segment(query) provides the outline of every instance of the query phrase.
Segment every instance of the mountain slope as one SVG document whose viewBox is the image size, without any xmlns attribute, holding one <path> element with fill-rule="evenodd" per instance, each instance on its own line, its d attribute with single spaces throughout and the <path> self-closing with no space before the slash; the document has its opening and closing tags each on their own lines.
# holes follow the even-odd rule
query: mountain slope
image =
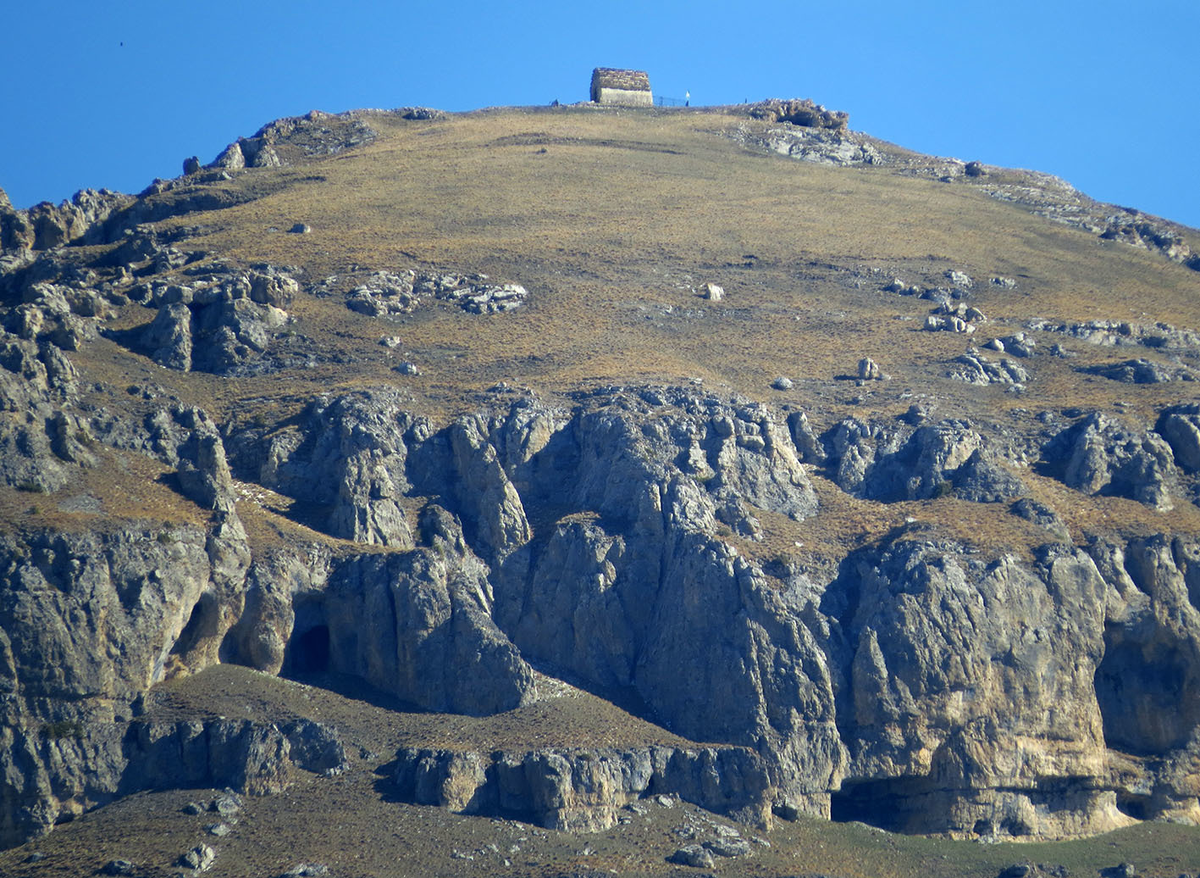
<svg viewBox="0 0 1200 878">
<path fill-rule="evenodd" d="M 312 773 L 378 781 L 379 795 L 575 831 L 627 827 L 625 806 L 667 795 L 759 828 L 809 815 L 909 831 L 995 839 L 1088 835 L 1151 819 L 1199 820 L 1196 679 L 1200 669 L 1200 482 L 1200 277 L 1196 231 L 1093 201 L 1048 176 L 920 156 L 850 131 L 779 122 L 786 104 L 709 110 L 509 109 L 450 116 L 421 110 L 283 119 L 229 148 L 212 164 L 135 197 L 86 192 L 70 204 L 0 212 L 4 301 L 1 675 L 6 689 L 0 836 L 16 845 L 72 815 L 144 790 L 228 785 L 257 795 L 304 787 Z M 365 686 L 413 730 L 357 745 L 353 719 L 327 720 L 307 710 L 208 708 L 203 683 L 218 665 L 238 665 L 341 689 Z M 412 710 L 507 719 L 502 736 L 463 720 L 438 733 Z M 581 713 L 556 678 L 590 691 Z"/>
</svg>

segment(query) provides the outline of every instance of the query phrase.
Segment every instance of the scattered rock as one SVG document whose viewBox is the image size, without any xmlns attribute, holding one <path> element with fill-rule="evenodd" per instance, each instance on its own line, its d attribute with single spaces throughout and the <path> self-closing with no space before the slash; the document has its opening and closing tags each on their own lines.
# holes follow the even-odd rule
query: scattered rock
<svg viewBox="0 0 1200 878">
<path fill-rule="evenodd" d="M 785 376 L 779 376 L 772 382 L 771 387 L 774 389 L 784 391 L 792 389 L 793 385 L 793 381 L 789 378 Z"/>
<path fill-rule="evenodd" d="M 869 357 L 865 357 L 859 360 L 857 367 L 857 372 L 859 380 L 887 380 L 888 377 L 874 360 Z"/>
<path fill-rule="evenodd" d="M 438 296 L 457 303 L 466 311 L 477 314 L 486 314 L 499 313 L 512 310 L 521 306 L 529 295 L 523 286 L 516 284 L 475 284 L 468 287 L 448 291 Z"/>
<path fill-rule="evenodd" d="M 1052 508 L 1032 498 L 1020 498 L 1010 508 L 1011 512 L 1021 518 L 1034 523 L 1046 529 L 1060 539 L 1067 540 L 1070 536 L 1069 532 L 1061 518 Z"/>
<path fill-rule="evenodd" d="M 236 815 L 240 812 L 242 805 L 241 798 L 228 792 L 214 798 L 208 807 L 208 811 L 217 813 L 222 817 L 231 817 Z"/>
<path fill-rule="evenodd" d="M 205 844 L 201 844 L 191 849 L 180 856 L 175 864 L 197 872 L 204 872 L 211 868 L 216 858 L 216 853 L 213 848 Z"/>
<path fill-rule="evenodd" d="M 372 317 L 389 316 L 410 313 L 419 305 L 419 296 L 414 293 L 415 272 L 410 271 L 402 275 L 397 275 L 384 272 L 376 272 L 363 284 L 352 290 L 347 297 L 346 306 L 352 310 Z"/>
<path fill-rule="evenodd" d="M 188 803 L 181 808 L 181 812 L 190 815 L 199 815 L 208 809 L 205 806 L 193 801 Z"/>
<path fill-rule="evenodd" d="M 311 232 L 311 228 L 308 224 L 297 222 L 288 231 L 293 234 L 307 234 Z"/>
<path fill-rule="evenodd" d="M 925 292 L 924 288 L 916 284 L 908 284 L 899 278 L 893 278 L 891 282 L 882 289 L 886 292 L 892 292 L 907 296 L 920 296 Z"/>
<path fill-rule="evenodd" d="M 194 156 L 184 159 L 183 166 L 183 172 L 185 176 L 190 176 L 199 173 L 202 167 L 198 157 Z"/>
<path fill-rule="evenodd" d="M 1026 493 L 1026 489 L 1022 482 L 1003 468 L 986 457 L 981 450 L 976 450 L 967 461 L 953 476 L 952 483 L 955 496 L 959 499 L 983 503 L 1001 502 Z"/>
<path fill-rule="evenodd" d="M 1029 381 L 1030 375 L 1023 367 L 1006 358 L 994 363 L 980 353 L 963 355 L 955 359 L 946 376 L 972 385 L 985 386 L 993 384 L 1022 385 Z"/>
<path fill-rule="evenodd" d="M 473 278 L 449 273 L 423 272 L 411 270 L 399 275 L 379 271 L 369 277 L 366 282 L 352 290 L 347 297 L 347 308 L 369 316 L 382 317 L 411 313 L 427 297 L 453 302 L 469 313 L 483 314 L 498 313 L 513 310 L 523 305 L 529 294 L 525 287 L 518 284 L 493 284 L 481 275 Z"/>
<path fill-rule="evenodd" d="M 1174 381 L 1195 381 L 1195 375 L 1185 367 L 1170 368 L 1143 358 L 1138 358 L 1115 363 L 1082 368 L 1081 372 L 1098 375 L 1119 382 L 1139 384 L 1153 384 Z"/>
<path fill-rule="evenodd" d="M 227 836 L 231 831 L 229 824 L 223 823 L 208 824 L 204 828 L 209 834 L 218 837 L 222 837 Z"/>
<path fill-rule="evenodd" d="M 115 859 L 107 862 L 98 870 L 98 874 L 109 876 L 131 876 L 137 874 L 137 867 L 130 861 L 122 859 Z"/>
<path fill-rule="evenodd" d="M 926 331 L 946 331 L 967 334 L 972 334 L 977 330 L 975 325 L 957 316 L 950 316 L 928 315 L 922 327 Z"/>
<path fill-rule="evenodd" d="M 945 273 L 947 278 L 953 285 L 962 289 L 969 289 L 973 287 L 973 279 L 967 274 L 960 270 L 949 270 Z"/>
<path fill-rule="evenodd" d="M 711 868 L 714 864 L 713 854 L 702 845 L 692 844 L 679 848 L 667 858 L 668 862 L 696 868 Z"/>
<path fill-rule="evenodd" d="M 973 324 L 979 324 L 987 322 L 985 315 L 977 308 L 961 302 L 953 303 L 946 301 L 941 304 L 935 309 L 934 314 L 959 318 Z"/>
<path fill-rule="evenodd" d="M 912 426 L 919 426 L 930 420 L 933 416 L 933 408 L 927 404 L 923 403 L 912 403 L 904 415 L 900 416 L 902 421 Z"/>
<path fill-rule="evenodd" d="M 724 295 L 724 291 L 723 287 L 711 282 L 706 282 L 701 289 L 701 296 L 706 299 L 712 301 L 721 301 Z"/>
<path fill-rule="evenodd" d="M 322 878 L 329 875 L 330 870 L 326 865 L 314 863 L 303 863 L 293 867 L 286 872 L 279 875 L 278 878 Z M 461 858 L 461 854 L 456 851 L 453 853 Z"/>
<path fill-rule="evenodd" d="M 1136 878 L 1137 874 L 1137 869 L 1130 863 L 1122 863 L 1118 865 L 1100 870 L 1101 878 Z"/>
<path fill-rule="evenodd" d="M 1036 347 L 1036 341 L 1023 331 L 1010 336 L 994 338 L 986 347 L 999 351 L 1009 353 L 1014 356 L 1025 358 L 1032 356 Z"/>
<path fill-rule="evenodd" d="M 873 165 L 882 162 L 882 156 L 868 139 L 843 130 L 789 126 L 768 129 L 764 132 L 753 132 L 740 128 L 732 132 L 734 139 L 749 147 L 782 155 L 798 160 L 818 164 L 841 166 Z"/>
<path fill-rule="evenodd" d="M 1009 277 L 995 276 L 989 280 L 990 285 L 1002 289 L 1012 289 L 1016 287 L 1017 283 L 1015 279 Z"/>
<path fill-rule="evenodd" d="M 1138 323 L 1114 320 L 1097 320 L 1074 323 L 1057 323 L 1041 319 L 1027 321 L 1026 327 L 1030 330 L 1058 333 L 1106 347 L 1121 347 L 1137 345 L 1156 350 L 1184 353 L 1200 353 L 1200 333 L 1186 329 L 1180 329 L 1165 323 Z"/>
<path fill-rule="evenodd" d="M 975 178 L 985 176 L 987 173 L 982 163 L 978 161 L 968 161 L 964 167 L 964 174 L 969 177 Z"/>
<path fill-rule="evenodd" d="M 728 837 L 704 842 L 702 846 L 716 856 L 724 858 L 733 858 L 747 856 L 752 853 L 752 847 L 748 841 L 739 837 Z"/>
<path fill-rule="evenodd" d="M 404 108 L 398 111 L 402 118 L 412 121 L 435 121 L 446 117 L 446 112 L 437 109 L 422 107 L 413 107 L 411 108 Z"/>
</svg>

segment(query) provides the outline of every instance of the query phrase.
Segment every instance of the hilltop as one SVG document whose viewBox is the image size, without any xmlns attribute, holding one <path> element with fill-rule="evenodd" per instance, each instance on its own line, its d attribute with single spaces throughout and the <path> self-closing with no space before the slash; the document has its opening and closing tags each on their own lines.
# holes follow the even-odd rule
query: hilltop
<svg viewBox="0 0 1200 878">
<path fill-rule="evenodd" d="M 1024 857 L 1002 844 L 1106 834 L 1154 875 L 1200 866 L 1200 705 L 1194 692 L 1200 670 L 1200 232 L 1094 200 L 1049 175 L 919 155 L 846 128 L 844 116 L 798 101 L 723 108 L 506 108 L 454 115 L 418 108 L 285 118 L 136 196 L 100 191 L 16 212 L 0 197 L 1 421 L 0 836 L 0 866 L 17 874 L 76 874 L 129 858 L 133 874 L 167 874 L 201 840 L 213 849 L 212 874 L 279 875 L 303 859 L 329 865 L 333 874 L 582 874 L 581 869 L 659 875 L 700 865 L 723 874 L 992 874 Z M 1107 850 L 1079 842 L 1038 848 L 1045 864 L 1110 867 Z M 245 818 L 209 839 L 180 808 L 209 788 L 205 803 Z M 100 845 L 115 820 L 136 827 Z"/>
</svg>

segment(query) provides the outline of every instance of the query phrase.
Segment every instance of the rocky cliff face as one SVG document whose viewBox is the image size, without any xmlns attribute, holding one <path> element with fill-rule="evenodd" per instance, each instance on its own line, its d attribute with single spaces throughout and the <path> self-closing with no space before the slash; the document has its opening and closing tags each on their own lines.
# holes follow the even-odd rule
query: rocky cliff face
<svg viewBox="0 0 1200 878">
<path fill-rule="evenodd" d="M 566 389 L 551 396 L 499 385 L 447 414 L 386 381 L 345 380 L 294 400 L 263 378 L 337 358 L 292 329 L 306 308 L 349 291 L 337 311 L 376 321 L 448 300 L 457 320 L 489 317 L 437 293 L 463 288 L 463 274 L 409 273 L 402 309 L 360 309 L 362 265 L 317 283 L 299 266 L 215 259 L 182 243 L 189 233 L 145 225 L 234 202 L 204 185 L 371 141 L 365 122 L 316 116 L 270 127 L 229 147 L 206 176 L 160 185 L 137 201 L 93 192 L 61 207 L 18 212 L 0 200 L 3 314 L 0 336 L 0 469 L 6 521 L 0 548 L 0 844 L 16 844 L 79 812 L 137 790 L 203 783 L 254 793 L 282 790 L 295 770 L 326 771 L 345 761 L 334 731 L 307 722 L 164 721 L 146 713 L 146 694 L 158 683 L 223 662 L 288 676 L 350 676 L 422 710 L 485 716 L 529 705 L 539 697 L 536 667 L 625 698 L 646 718 L 697 744 L 693 747 L 404 747 L 392 776 L 404 798 L 469 813 L 510 815 L 560 829 L 603 829 L 635 798 L 666 793 L 751 823 L 806 813 L 903 830 L 994 837 L 1079 836 L 1150 818 L 1200 821 L 1200 538 L 1169 511 L 1190 508 L 1200 484 L 1200 407 L 1174 399 L 1117 415 L 1093 407 L 995 416 L 963 397 L 895 413 L 812 414 L 793 401 L 769 404 L 695 382 Z M 1029 360 L 1060 336 L 1197 353 L 1193 335 L 1041 323 L 991 347 Z M 98 514 L 98 481 L 130 469 L 141 460 L 178 505 L 173 515 Z M 1067 514 L 1082 500 L 1118 503 L 1138 527 L 1113 527 Z M 266 539 L 254 493 L 271 491 L 292 529 Z M 976 383 L 1018 398 L 1043 363 Z M 888 528 L 821 530 L 824 515 L 887 519 Z M 971 279 L 962 274 L 938 307 L 983 322 L 959 301 Z M 970 528 L 980 519 L 1022 536 L 1008 544 Z M 113 361 L 156 379 L 114 386 Z M 1129 370 L 1078 372 L 1115 382 Z M 821 542 L 807 564 L 798 537 Z M 977 348 L 963 356 L 989 376 Z M 915 516 L 943 503 L 943 520 Z M 234 402 L 205 399 L 233 386 Z M 856 385 L 886 378 L 876 365 Z"/>
<path fill-rule="evenodd" d="M 334 555 L 313 545 L 254 556 L 231 509 L 224 443 L 202 413 L 183 409 L 159 421 L 162 453 L 176 464 L 181 490 L 214 513 L 208 526 L 5 537 L 2 663 L 8 725 L 25 729 L 6 745 L 10 796 L 45 815 L 98 799 L 41 792 L 55 783 L 17 781 L 58 763 L 31 723 L 82 722 L 88 747 L 98 747 L 94 721 L 133 716 L 141 692 L 173 673 L 227 660 L 275 673 L 335 672 L 355 676 L 427 709 L 482 714 L 507 710 L 535 697 L 529 659 L 560 668 L 592 686 L 633 690 L 656 720 L 688 738 L 749 748 L 760 768 L 741 767 L 711 788 L 670 767 L 685 756 L 654 752 L 505 755 L 421 752 L 402 754 L 399 783 L 413 798 L 468 811 L 530 814 L 550 827 L 602 826 L 627 799 L 665 790 L 729 814 L 805 813 L 871 821 L 898 830 L 1065 836 L 1113 828 L 1137 816 L 1196 816 L 1195 717 L 1185 697 L 1200 670 L 1197 608 L 1200 542 L 1182 537 L 1078 548 L 1049 542 L 1031 562 L 1008 555 L 990 558 L 918 526 L 848 554 L 830 580 L 768 569 L 719 534 L 755 539 L 758 513 L 803 519 L 819 512 L 816 495 L 783 416 L 769 409 L 681 391 L 646 390 L 606 393 L 567 413 L 526 400 L 442 427 L 400 410 L 394 394 L 369 392 L 317 402 L 294 427 L 229 437 L 236 474 L 332 510 L 320 523 L 332 535 L 397 547 L 384 553 Z M 977 461 L 984 440 L 962 424 L 915 428 L 861 452 L 864 427 L 839 425 L 825 438 L 827 470 L 849 489 L 888 500 L 919 496 Z M 9 827 L 10 841 L 53 816 Z M 149 785 L 174 782 L 146 768 Z M 1126 754 L 1115 772 L 1110 747 Z M 534 531 L 529 520 L 557 522 Z"/>
</svg>

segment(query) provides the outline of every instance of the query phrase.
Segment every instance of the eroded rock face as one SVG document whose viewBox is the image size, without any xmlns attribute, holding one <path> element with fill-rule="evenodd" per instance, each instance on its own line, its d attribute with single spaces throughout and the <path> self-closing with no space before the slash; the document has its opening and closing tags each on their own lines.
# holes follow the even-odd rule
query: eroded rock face
<svg viewBox="0 0 1200 878">
<path fill-rule="evenodd" d="M 298 288 L 297 282 L 286 274 L 271 269 L 265 272 L 219 272 L 188 285 L 160 285 L 150 290 L 151 304 L 158 308 L 155 318 L 141 331 L 138 346 L 160 365 L 181 371 L 201 371 L 219 374 L 251 374 L 262 369 L 261 362 L 275 334 L 287 324 L 288 314 L 283 309 Z"/>
<path fill-rule="evenodd" d="M 0 845 L 13 845 L 49 832 L 56 822 L 140 790 L 226 786 L 242 793 L 258 795 L 282 791 L 290 784 L 295 769 L 319 772 L 345 764 L 343 745 L 331 729 L 307 720 L 295 720 L 278 725 L 228 720 L 200 722 L 140 722 L 52 724 L 36 729 L 0 728 L 0 762 L 6 769 L 0 784 Z"/>
<path fill-rule="evenodd" d="M 55 721 L 78 719 L 77 711 L 122 711 L 154 682 L 164 679 L 170 664 L 189 648 L 206 609 L 200 604 L 211 574 L 203 529 L 183 527 L 166 530 L 128 530 L 109 535 L 100 532 L 12 534 L 0 537 L 0 566 L 4 587 L 0 593 L 0 675 L 9 698 L 5 704 L 8 722 L 25 713 Z M 187 637 L 183 636 L 194 612 L 198 618 Z"/>
<path fill-rule="evenodd" d="M 945 421 L 935 424 L 923 424 L 912 430 L 903 425 L 866 423 L 851 417 L 826 434 L 824 459 L 841 488 L 864 498 L 886 502 L 927 499 L 952 493 L 961 498 L 981 502 L 995 502 L 1026 493 L 1021 481 L 994 462 L 980 434 L 964 421 Z"/>
<path fill-rule="evenodd" d="M 448 514 L 432 511 L 426 514 L 442 520 L 426 524 L 433 546 L 397 556 L 362 556 L 335 568 L 321 600 L 328 640 L 329 669 L 362 677 L 375 686 L 428 709 L 467 714 L 490 714 L 518 707 L 533 697 L 533 672 L 491 618 L 491 591 L 483 565 L 470 553 Z"/>
<path fill-rule="evenodd" d="M 1088 494 L 1108 494 L 1130 498 L 1162 511 L 1173 508 L 1172 491 L 1175 480 L 1175 464 L 1171 446 L 1157 433 L 1130 428 L 1116 419 L 1097 412 L 1086 417 L 1053 438 L 1042 450 L 1049 471 L 1069 486 Z"/>
<path fill-rule="evenodd" d="M 832 614 L 831 647 L 839 654 L 838 725 L 851 757 L 833 804 L 835 816 L 870 821 L 896 829 L 971 831 L 978 820 L 1012 834 L 1066 834 L 1090 827 L 1093 832 L 1120 822 L 1113 803 L 1085 787 L 1060 791 L 1063 801 L 1075 800 L 1065 808 L 1044 790 L 1050 778 L 1094 777 L 1103 772 L 1104 738 L 1092 681 L 1104 653 L 1105 584 L 1088 555 L 1063 549 L 1049 551 L 1032 570 L 1008 557 L 984 566 L 961 555 L 961 547 L 934 541 L 901 539 L 876 554 L 853 560 L 823 598 L 822 607 Z"/>
<path fill-rule="evenodd" d="M 1156 430 L 1167 442 L 1173 451 L 1176 463 L 1187 472 L 1192 473 L 1200 471 L 1200 404 L 1188 404 L 1167 409 L 1159 419 Z"/>
<path fill-rule="evenodd" d="M 461 813 L 502 815 L 528 820 L 547 828 L 571 831 L 600 831 L 616 824 L 618 809 L 649 794 L 674 794 L 701 807 L 761 826 L 770 820 L 767 774 L 756 755 L 738 748 L 701 748 L 693 750 L 656 746 L 620 750 L 594 749 L 478 752 L 434 749 L 404 749 L 399 752 L 394 778 L 401 795 L 419 804 L 439 805 Z"/>
<path fill-rule="evenodd" d="M 410 488 L 406 468 L 409 438 L 423 434 L 427 427 L 402 410 L 400 398 L 393 392 L 369 392 L 328 400 L 319 400 L 309 408 L 309 420 L 305 430 L 289 429 L 277 433 L 266 442 L 257 464 L 256 480 L 284 494 L 329 507 L 328 517 L 321 525 L 329 534 L 365 543 L 407 547 L 413 546 L 412 534 L 400 500 Z"/>
<path fill-rule="evenodd" d="M 199 506 L 198 524 L 163 530 L 129 527 L 98 533 L 9 535 L 0 541 L 0 679 L 12 727 L 122 717 L 153 682 L 225 661 L 305 678 L 328 672 L 351 675 L 426 709 L 483 715 L 508 710 L 536 697 L 529 660 L 559 667 L 587 685 L 633 691 L 657 721 L 688 738 L 722 745 L 694 751 L 408 753 L 400 781 L 413 797 L 467 812 L 521 814 L 553 827 L 599 828 L 633 796 L 669 790 L 703 806 L 757 820 L 767 809 L 870 821 L 894 829 L 1053 837 L 1106 830 L 1143 816 L 1200 817 L 1200 713 L 1174 709 L 1200 678 L 1200 545 L 1183 538 L 1096 542 L 1086 551 L 1051 543 L 1030 559 L 987 555 L 916 524 L 853 552 L 825 575 L 756 560 L 738 546 L 761 537 L 761 514 L 807 519 L 818 507 L 806 466 L 822 466 L 846 490 L 883 502 L 926 500 L 948 491 L 992 503 L 1023 493 L 1021 481 L 990 458 L 992 440 L 968 423 L 910 415 L 894 423 L 843 421 L 819 440 L 802 414 L 665 387 L 584 396 L 572 412 L 529 399 L 437 426 L 408 412 L 396 391 L 371 390 L 318 400 L 298 418 L 225 436 L 202 410 L 179 405 L 152 411 L 140 422 L 92 420 L 105 444 L 152 455 L 175 470 L 172 486 Z M 363 553 L 295 543 L 252 554 L 237 514 L 238 489 L 230 470 L 319 510 L 309 523 L 329 535 L 379 547 Z M 1158 437 L 1122 430 L 1097 415 L 1050 441 L 1119 472 Z M 84 806 L 84 787 L 44 796 L 40 783 L 5 794 L 31 814 Z M 12 739 L 7 753 L 15 777 L 43 776 L 52 753 Z M 1051 509 L 1030 499 L 1012 507 L 1021 516 L 1048 523 L 1047 541 L 1066 535 Z M 1164 432 L 1185 449 L 1192 410 L 1179 406 L 1164 414 Z M 35 341 L 12 341 L 15 369 L 47 369 Z M 152 761 L 143 763 L 140 784 L 176 776 Z M 7 832 L 34 832 L 41 818 L 21 817 Z M 29 393 L 49 403 L 49 378 Z"/>
<path fill-rule="evenodd" d="M 13 211 L 6 196 L 0 206 L 0 251 L 49 250 L 82 238 L 94 224 L 102 222 L 111 214 L 126 206 L 133 200 L 130 196 L 108 190 L 85 189 L 57 205 L 45 201 L 24 211 Z"/>
</svg>

